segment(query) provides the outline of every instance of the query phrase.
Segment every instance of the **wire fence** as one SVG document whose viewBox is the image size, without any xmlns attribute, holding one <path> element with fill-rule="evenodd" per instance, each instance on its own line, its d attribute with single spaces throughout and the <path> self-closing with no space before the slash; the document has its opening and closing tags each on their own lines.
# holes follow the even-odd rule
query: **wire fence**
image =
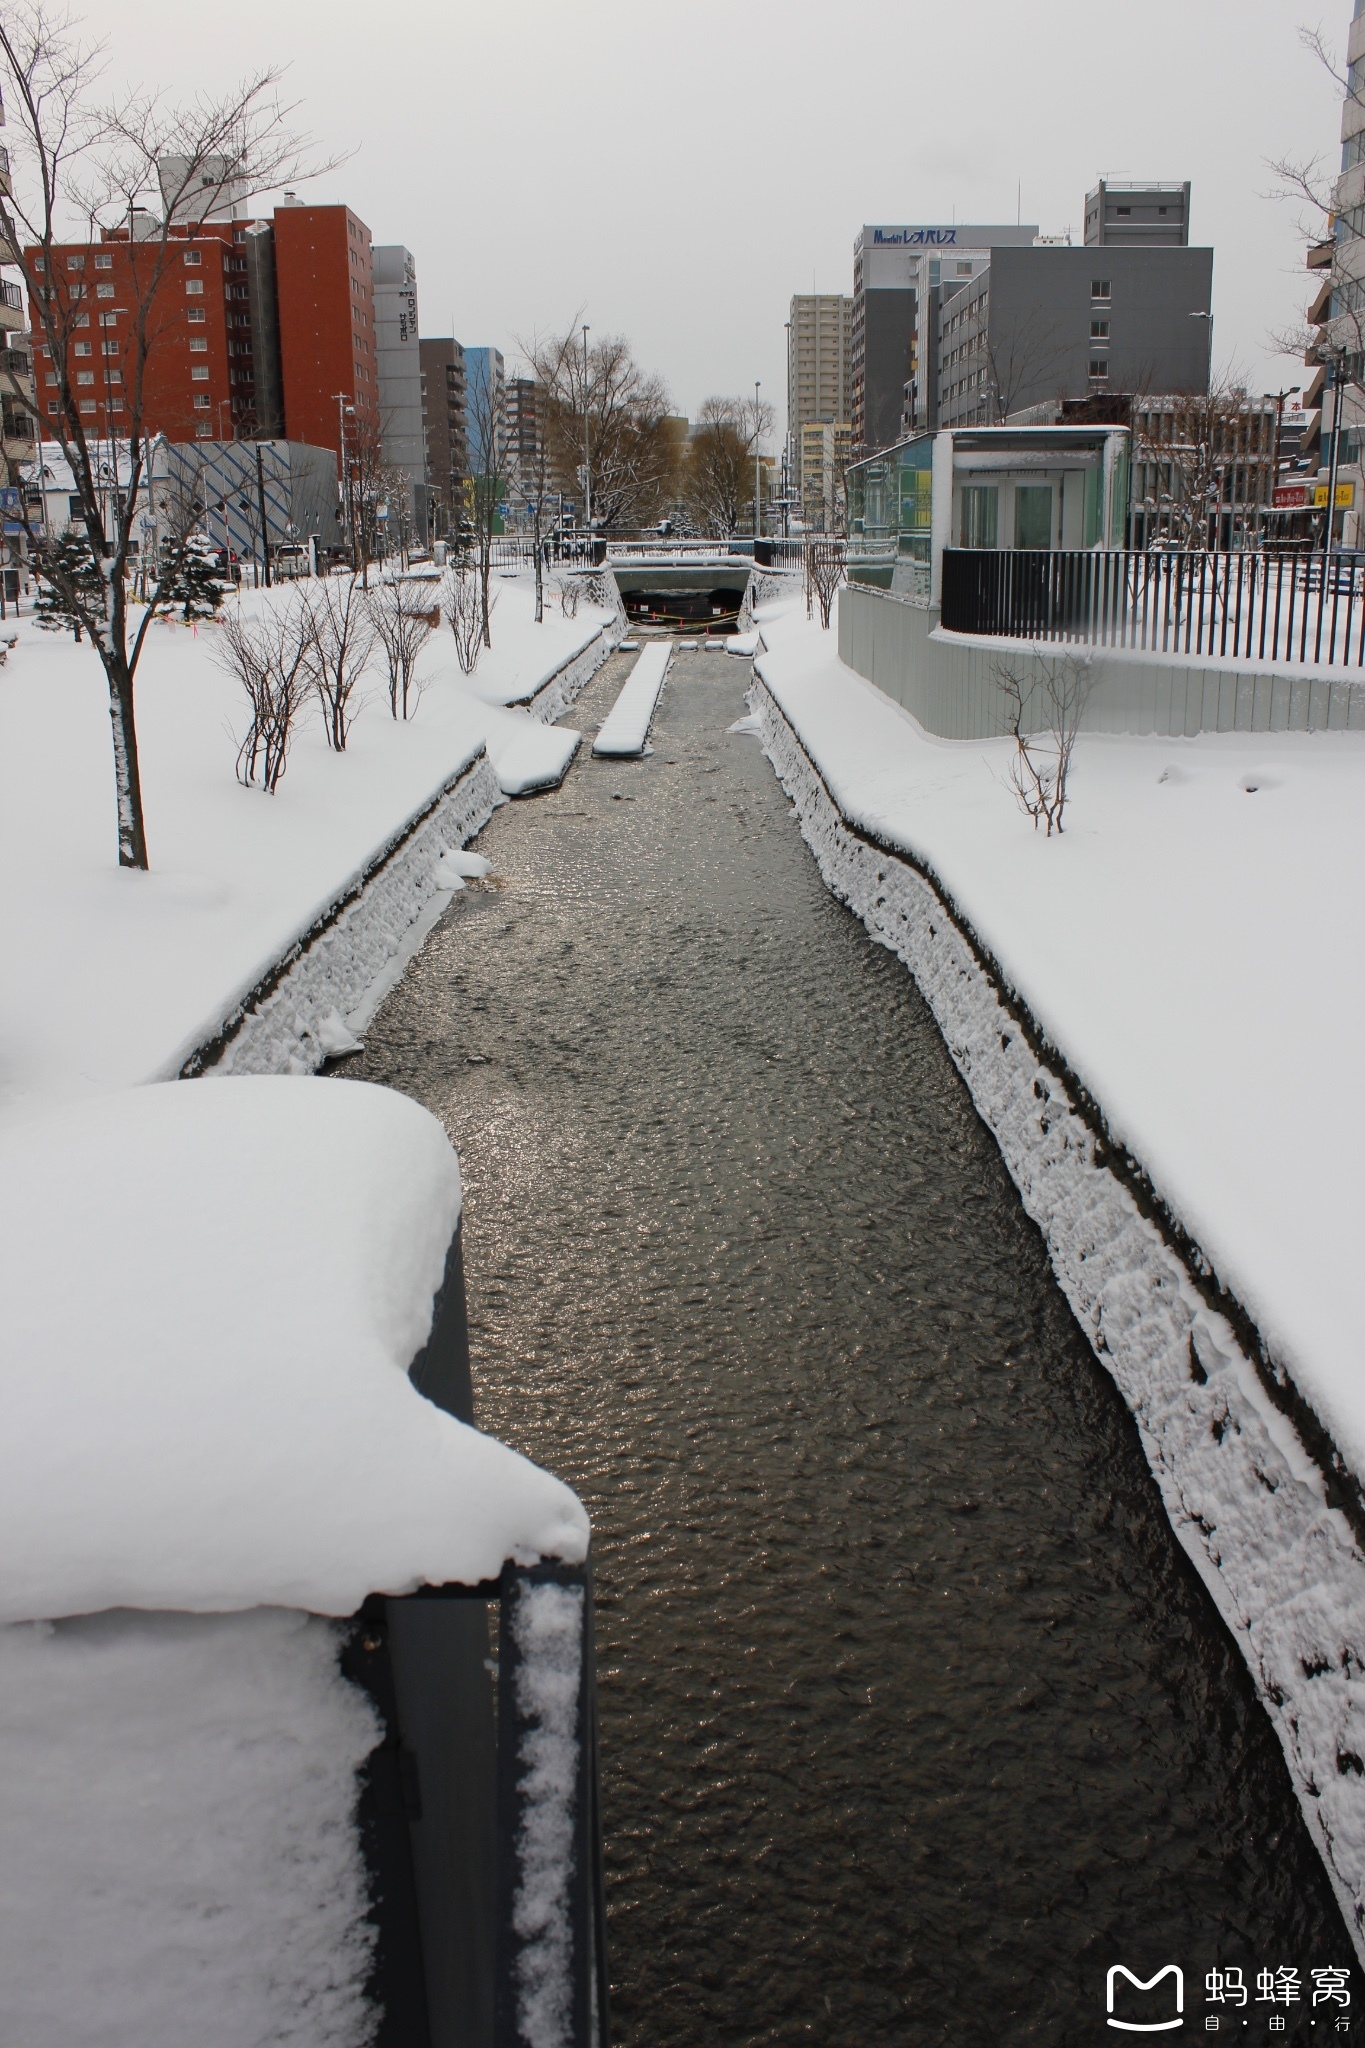
<svg viewBox="0 0 1365 2048">
<path fill-rule="evenodd" d="M 1147 651 L 1351 667 L 1365 666 L 1365 556 L 1340 552 L 1308 555 L 1261 552 L 1093 551 L 1086 552 L 948 549 L 943 554 L 941 625 L 948 631 L 1035 640 L 1070 641 Z"/>
</svg>

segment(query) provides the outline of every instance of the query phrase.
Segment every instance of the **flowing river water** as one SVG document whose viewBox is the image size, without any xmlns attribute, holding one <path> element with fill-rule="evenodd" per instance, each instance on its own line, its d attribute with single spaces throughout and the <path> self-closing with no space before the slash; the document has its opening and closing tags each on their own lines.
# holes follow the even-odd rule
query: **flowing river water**
<svg viewBox="0 0 1365 2048">
<path fill-rule="evenodd" d="M 1031 1224 L 910 977 L 827 893 L 756 739 L 725 732 L 742 712 L 747 663 L 691 651 L 676 655 L 643 762 L 577 761 L 560 791 L 503 808 L 479 838 L 496 878 L 458 897 L 343 1071 L 406 1090 L 440 1116 L 463 1158 L 471 1342 L 479 1422 L 572 1482 L 593 1516 L 614 2039 L 625 2048 L 1118 2041 L 1103 2017 L 1108 1966 L 1185 1969 L 1189 2038 L 1208 1967 L 1306 1966 L 1350 1961 L 1344 1929 L 1250 1679 L 1167 1523 L 1128 1414 L 1071 1317 Z M 569 716 L 589 733 L 606 713 L 631 657 L 614 656 Z M 1243 2042 L 1266 2038 L 1266 2006 L 1224 2020 Z"/>
</svg>

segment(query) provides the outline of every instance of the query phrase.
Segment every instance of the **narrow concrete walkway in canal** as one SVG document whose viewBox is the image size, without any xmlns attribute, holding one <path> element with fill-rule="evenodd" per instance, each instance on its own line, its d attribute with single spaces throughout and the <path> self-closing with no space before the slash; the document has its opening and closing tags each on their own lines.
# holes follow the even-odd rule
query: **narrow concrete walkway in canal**
<svg viewBox="0 0 1365 2048">
<path fill-rule="evenodd" d="M 1165 1521 L 1129 1419 L 1051 1280 L 1042 1246 L 906 972 L 827 896 L 757 741 L 725 730 L 743 711 L 745 662 L 679 651 L 655 716 L 653 755 L 636 763 L 578 759 L 560 792 L 503 809 L 479 839 L 498 880 L 458 898 L 345 1070 L 408 1090 L 442 1117 L 464 1160 L 471 1337 L 480 1421 L 575 1484 L 594 1517 L 614 2031 L 625 2048 L 738 2048 L 738 2044 L 1092 2043 L 1103 2038 L 1106 1968 L 1183 1966 L 1193 2010 L 1208 1967 L 1345 1964 L 1350 1949 L 1251 1684 Z M 631 657 L 614 657 L 570 716 L 589 732 L 611 704 Z"/>
</svg>

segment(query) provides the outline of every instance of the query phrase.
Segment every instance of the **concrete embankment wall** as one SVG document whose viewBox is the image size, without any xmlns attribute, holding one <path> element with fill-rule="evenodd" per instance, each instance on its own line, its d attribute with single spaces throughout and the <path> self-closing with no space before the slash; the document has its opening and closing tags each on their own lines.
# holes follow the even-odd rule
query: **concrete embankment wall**
<svg viewBox="0 0 1365 2048">
<path fill-rule="evenodd" d="M 838 634 L 840 659 L 900 704 L 928 731 L 950 740 L 1000 737 L 1010 730 L 1009 704 L 998 679 L 1004 669 L 1024 688 L 1026 731 L 1047 728 L 1043 683 L 1046 662 L 1089 654 L 1090 692 L 1081 725 L 1089 731 L 1175 737 L 1210 731 L 1255 732 L 1365 730 L 1365 682 L 1349 680 L 1348 673 L 1283 665 L 1270 672 L 1247 662 L 1051 643 L 1040 657 L 1037 643 L 943 632 L 937 608 L 867 586 L 849 585 L 838 596 Z"/>
<path fill-rule="evenodd" d="M 482 751 L 340 891 L 335 902 L 282 952 L 214 1033 L 177 1070 L 182 1079 L 213 1071 L 243 1073 L 302 1073 L 316 1070 L 336 1048 L 328 1025 L 350 1017 L 379 985 L 386 988 L 424 939 L 451 898 L 440 886 L 439 857 L 473 838 L 504 799 L 488 756 Z M 615 620 L 535 690 L 525 708 L 544 723 L 559 718 L 614 649 L 625 624 L 623 607 Z"/>
<path fill-rule="evenodd" d="M 1361 1499 L 1322 1430 L 1264 1350 L 1241 1306 L 1221 1292 L 1198 1248 L 1181 1238 L 1140 1163 L 1111 1142 L 1102 1106 L 1088 1099 L 942 885 L 902 849 L 874 841 L 844 819 L 811 755 L 762 678 L 755 674 L 751 696 L 764 744 L 828 888 L 908 967 L 1047 1247 L 1053 1271 L 1100 1363 L 1111 1374 L 1132 1414 L 1170 1521 L 1244 1656 L 1280 1740 L 1302 1810 L 1325 1863 L 1358 1954 L 1365 1961 L 1365 1708 L 1356 1677 L 1365 1644 L 1365 1552 Z"/>
</svg>

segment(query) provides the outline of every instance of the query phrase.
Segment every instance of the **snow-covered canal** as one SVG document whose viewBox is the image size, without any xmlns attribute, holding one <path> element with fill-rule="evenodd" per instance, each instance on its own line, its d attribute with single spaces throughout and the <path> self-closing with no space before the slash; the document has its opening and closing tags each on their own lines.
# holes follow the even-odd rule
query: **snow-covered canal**
<svg viewBox="0 0 1365 2048">
<path fill-rule="evenodd" d="M 677 653 L 643 761 L 578 760 L 561 791 L 501 810 L 479 840 L 501 882 L 459 896 L 346 1070 L 409 1090 L 445 1119 L 467 1172 L 466 1253 L 479 1420 L 574 1484 L 595 1521 L 614 2037 L 629 2048 L 788 2043 L 1088 2042 L 1104 2038 L 1105 1970 L 1182 1965 L 1193 2027 L 1208 1969 L 1346 1964 L 1350 1948 L 1251 1683 L 1167 1525 L 1129 1420 L 1050 1278 L 1043 1248 L 905 970 L 827 896 L 755 739 L 725 731 L 742 713 L 747 663 Z M 614 656 L 570 717 L 589 731 L 610 707 L 632 657 Z"/>
</svg>

